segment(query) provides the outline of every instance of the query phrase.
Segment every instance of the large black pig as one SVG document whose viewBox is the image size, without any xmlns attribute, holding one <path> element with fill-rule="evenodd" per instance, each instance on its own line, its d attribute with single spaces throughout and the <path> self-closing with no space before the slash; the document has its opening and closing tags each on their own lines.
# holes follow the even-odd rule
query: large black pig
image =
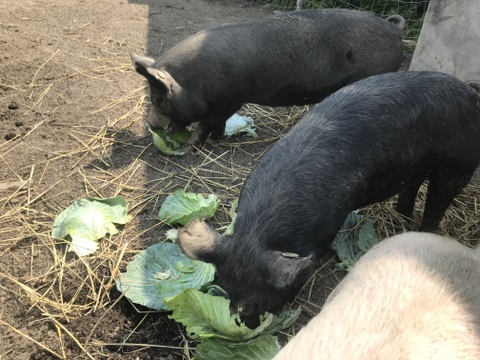
<svg viewBox="0 0 480 360">
<path fill-rule="evenodd" d="M 199 125 L 183 148 L 187 153 L 194 145 L 202 145 L 211 133 L 213 139 L 223 136 L 226 120 L 245 103 L 249 102 L 272 106 L 283 106 L 315 103 L 343 86 L 371 75 L 398 70 L 404 52 L 401 35 L 405 22 L 401 16 L 395 15 L 385 20 L 370 12 L 338 9 L 325 9 L 285 13 L 261 18 L 238 24 L 217 26 L 200 32 L 184 40 L 155 60 L 132 53 L 132 60 L 136 70 L 148 80 L 153 111 L 148 121 L 154 127 L 162 127 L 172 130 L 198 121 Z"/>
<path fill-rule="evenodd" d="M 400 192 L 397 210 L 406 216 L 411 216 L 419 186 L 428 178 L 429 183 L 421 230 L 434 231 L 454 197 L 466 186 L 480 161 L 480 84 L 476 82 L 465 83 L 449 75 L 435 72 L 397 72 L 370 77 L 343 88 L 325 99 L 302 119 L 263 156 L 246 180 L 240 194 L 234 233 L 230 236 L 219 235 L 202 220 L 196 220 L 180 232 L 179 243 L 187 256 L 216 264 L 219 284 L 229 293 L 233 305 L 243 307 L 242 317 L 249 326 L 258 322 L 258 315 L 266 311 L 275 311 L 296 294 L 314 270 L 317 256 L 330 245 L 349 212 L 367 205 L 384 200 Z"/>
</svg>

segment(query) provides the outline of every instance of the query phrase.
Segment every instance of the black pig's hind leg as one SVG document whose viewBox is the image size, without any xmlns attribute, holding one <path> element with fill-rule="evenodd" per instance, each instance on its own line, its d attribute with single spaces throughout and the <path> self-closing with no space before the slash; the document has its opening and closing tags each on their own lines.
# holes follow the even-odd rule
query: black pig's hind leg
<svg viewBox="0 0 480 360">
<path fill-rule="evenodd" d="M 420 231 L 433 232 L 437 230 L 439 224 L 447 209 L 453 201 L 455 197 L 459 194 L 468 183 L 475 172 L 476 165 L 456 163 L 457 164 L 450 164 L 446 167 L 436 170 L 429 175 L 429 180 L 428 193 Z"/>
<path fill-rule="evenodd" d="M 417 195 L 419 189 L 422 183 L 424 182 L 425 178 L 412 183 L 411 185 L 404 188 L 399 194 L 397 203 L 396 207 L 396 211 L 407 218 L 411 218 L 413 213 L 415 202 Z"/>
</svg>

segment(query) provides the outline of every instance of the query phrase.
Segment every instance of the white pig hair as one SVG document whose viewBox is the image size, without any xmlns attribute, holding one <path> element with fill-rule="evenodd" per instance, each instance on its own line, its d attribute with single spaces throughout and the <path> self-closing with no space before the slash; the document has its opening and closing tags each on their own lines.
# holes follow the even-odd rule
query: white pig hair
<svg viewBox="0 0 480 360">
<path fill-rule="evenodd" d="M 287 344 L 274 359 L 324 359 L 373 360 L 387 359 L 391 360 L 458 359 L 466 360 L 480 359 L 480 250 L 473 250 L 449 238 L 432 234 L 411 232 L 389 238 L 374 247 L 364 255 L 328 298 L 320 313 Z"/>
</svg>

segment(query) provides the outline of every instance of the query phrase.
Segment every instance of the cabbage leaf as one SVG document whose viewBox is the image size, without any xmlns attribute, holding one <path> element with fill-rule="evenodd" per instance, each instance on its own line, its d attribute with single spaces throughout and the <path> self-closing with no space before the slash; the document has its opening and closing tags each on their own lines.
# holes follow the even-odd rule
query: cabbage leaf
<svg viewBox="0 0 480 360">
<path fill-rule="evenodd" d="M 375 232 L 373 224 L 371 220 L 356 212 L 351 212 L 340 229 L 331 245 L 331 249 L 335 250 L 341 262 L 336 265 L 338 269 L 345 270 L 350 270 L 363 254 L 364 254 L 373 246 L 379 242 Z"/>
<path fill-rule="evenodd" d="M 199 289 L 206 287 L 213 281 L 215 270 L 213 265 L 199 261 L 188 259 L 181 251 L 180 247 L 176 244 L 166 242 L 162 242 L 149 247 L 135 255 L 132 261 L 127 265 L 126 272 L 121 274 L 117 282 L 117 289 L 121 292 L 134 303 L 156 310 L 168 310 L 162 298 L 175 296 L 186 288 Z"/>
<path fill-rule="evenodd" d="M 87 197 L 75 201 L 62 212 L 58 215 L 53 224 L 51 236 L 54 238 L 63 239 L 71 238 L 71 242 L 68 251 L 74 251 L 79 257 L 91 254 L 98 248 L 98 240 L 108 235 L 114 235 L 119 232 L 114 224 L 126 224 L 130 219 L 128 212 L 128 203 L 121 197 L 114 197 L 102 199 Z"/>
<path fill-rule="evenodd" d="M 229 360 L 233 359 L 238 360 L 270 360 L 279 352 L 280 347 L 276 336 L 270 335 L 264 335 L 254 339 L 246 343 L 235 343 L 214 338 L 204 340 L 196 347 L 195 356 L 195 360 L 209 360 L 213 359 L 218 360 Z"/>
<path fill-rule="evenodd" d="M 179 224 L 185 226 L 191 219 L 204 217 L 207 218 L 212 218 L 220 202 L 215 194 L 209 194 L 207 198 L 200 194 L 186 192 L 182 189 L 177 189 L 175 193 L 168 196 L 161 206 L 158 217 L 169 225 Z"/>
<path fill-rule="evenodd" d="M 151 133 L 152 137 L 152 141 L 155 146 L 163 153 L 167 155 L 181 156 L 185 154 L 181 149 L 181 145 L 187 142 L 190 134 L 187 130 L 179 131 L 175 133 L 169 134 L 163 128 L 153 129 L 147 122 L 147 130 Z"/>
<path fill-rule="evenodd" d="M 187 335 L 193 339 L 198 339 L 217 338 L 225 340 L 240 342 L 245 342 L 262 335 L 268 335 L 276 332 L 289 326 L 297 319 L 301 312 L 301 308 L 294 310 L 284 310 L 281 314 L 277 316 L 268 312 L 260 317 L 260 324 L 256 329 L 251 329 L 241 322 L 240 317 L 238 313 L 232 315 L 230 311 L 230 300 L 224 298 L 220 296 L 213 296 L 194 289 L 185 289 L 179 294 L 173 297 L 164 299 L 165 304 L 173 311 L 171 318 L 183 324 L 186 327 Z"/>
<path fill-rule="evenodd" d="M 249 136 L 256 138 L 257 136 L 254 125 L 254 121 L 253 118 L 239 115 L 235 114 L 229 118 L 226 123 L 224 134 L 226 137 L 235 135 L 241 133 L 245 133 Z"/>
<path fill-rule="evenodd" d="M 236 220 L 237 214 L 236 209 L 237 211 L 238 203 L 238 198 L 232 202 L 229 212 L 230 213 L 228 213 L 231 219 L 231 222 L 227 227 L 224 233 L 224 235 L 232 235 L 234 231 L 234 225 Z"/>
</svg>

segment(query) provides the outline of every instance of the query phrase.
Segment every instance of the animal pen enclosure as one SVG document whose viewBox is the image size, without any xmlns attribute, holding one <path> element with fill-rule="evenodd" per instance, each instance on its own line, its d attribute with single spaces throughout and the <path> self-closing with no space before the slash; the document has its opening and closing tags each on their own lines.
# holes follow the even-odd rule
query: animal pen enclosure
<svg viewBox="0 0 480 360">
<path fill-rule="evenodd" d="M 41 0 L 15 1 L 0 0 L 0 141 L 0 359 L 190 359 L 197 344 L 186 337 L 182 328 L 164 314 L 131 305 L 115 288 L 116 279 L 136 253 L 165 239 L 166 226 L 157 219 L 158 208 L 169 194 L 181 187 L 194 192 L 219 195 L 221 203 L 214 224 L 220 228 L 228 225 L 230 204 L 237 197 L 244 180 L 266 150 L 300 119 L 308 107 L 274 108 L 246 105 L 241 112 L 254 117 L 259 139 L 242 136 L 218 142 L 211 142 L 195 155 L 178 158 L 163 156 L 153 146 L 144 125 L 148 104 L 144 84 L 134 72 L 129 57 L 130 50 L 157 56 L 187 36 L 205 28 L 227 22 L 237 22 L 268 14 L 295 5 L 278 1 L 268 8 L 263 1 L 152 0 L 94 1 Z M 92 256 L 80 259 L 67 252 L 65 243 L 51 238 L 52 224 L 56 216 L 75 200 L 86 196 L 106 197 L 121 195 L 130 203 L 131 221 L 114 237 L 102 240 L 99 250 Z M 472 182 L 448 210 L 440 231 L 472 246 L 480 237 L 477 203 L 480 191 L 478 182 Z M 292 335 L 315 314 L 342 274 L 334 269 L 335 257 L 331 254 L 322 259 L 316 272 L 293 305 L 303 308 L 302 316 L 287 332 Z M 349 1 L 310 1 L 308 5 L 342 6 L 371 10 L 385 16 L 400 12 L 408 21 L 407 27 L 422 21 L 425 1 Z M 361 210 L 373 222 L 380 238 L 417 227 L 425 194 L 423 189 L 411 224 L 393 210 L 394 199 Z M 417 40 L 418 33 L 406 31 L 406 40 Z M 467 49 L 479 51 L 471 42 L 464 42 Z M 425 38 L 425 50 L 436 41 Z M 476 0 L 464 1 L 462 6 L 474 6 Z M 407 70 L 410 61 L 407 55 L 402 67 Z M 463 16 L 478 14 L 469 10 Z"/>
</svg>

